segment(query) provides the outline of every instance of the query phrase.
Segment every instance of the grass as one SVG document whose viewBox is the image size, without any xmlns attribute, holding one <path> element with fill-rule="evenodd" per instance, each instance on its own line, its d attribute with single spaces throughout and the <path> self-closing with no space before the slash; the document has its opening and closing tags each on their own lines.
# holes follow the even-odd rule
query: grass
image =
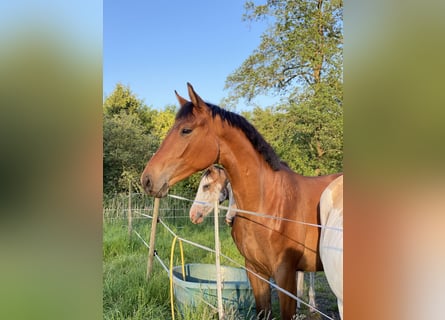
<svg viewBox="0 0 445 320">
<path fill-rule="evenodd" d="M 115 201 L 110 208 L 119 210 L 104 210 L 103 237 L 103 315 L 104 319 L 172 319 L 170 303 L 169 280 L 167 273 L 155 258 L 153 267 L 153 272 L 148 282 L 145 277 L 146 271 L 148 249 L 134 233 L 129 237 L 127 221 L 125 217 L 125 205 L 119 201 Z M 161 209 L 160 216 L 177 235 L 186 239 L 203 245 L 212 248 L 214 247 L 213 217 L 209 217 L 200 225 L 191 224 L 188 214 L 189 203 L 182 203 L 182 207 L 175 202 L 167 204 L 173 198 L 167 201 L 161 199 Z M 316 276 L 316 294 L 317 304 L 320 309 L 335 319 L 339 319 L 335 298 L 329 288 L 323 273 L 319 272 Z M 236 248 L 230 234 L 230 228 L 225 225 L 220 217 L 220 229 L 221 251 L 244 266 L 244 260 Z M 158 223 L 156 238 L 156 250 L 164 263 L 168 266 L 173 237 L 162 225 Z M 215 260 L 214 254 L 183 242 L 184 249 L 185 263 L 207 263 L 214 264 Z M 176 319 L 183 320 L 208 319 L 217 319 L 217 315 L 211 308 L 204 305 L 200 305 L 195 308 L 190 307 L 181 313 L 175 312 Z M 148 243 L 152 221 L 138 215 L 133 220 L 133 230 L 137 231 Z M 297 319 L 322 319 L 312 315 L 304 305 Z M 273 316 L 279 320 L 279 306 L 277 296 L 273 293 Z M 174 258 L 174 266 L 181 264 L 178 244 L 177 243 Z M 221 257 L 222 264 L 227 265 L 238 266 Z M 227 319 L 233 320 L 238 318 L 230 314 Z M 143 204 L 139 208 L 145 208 L 151 204 Z M 306 295 L 303 299 L 308 301 L 306 288 Z M 169 210 L 169 205 L 176 210 Z"/>
<path fill-rule="evenodd" d="M 128 236 L 127 220 L 114 217 L 113 219 L 105 219 L 103 226 L 103 307 L 104 319 L 171 319 L 171 313 L 168 275 L 156 259 L 153 266 L 153 273 L 149 281 L 145 280 L 148 249 L 136 235 Z M 195 225 L 183 218 L 177 218 L 174 223 L 166 218 L 166 222 L 173 231 L 180 236 L 197 243 L 213 248 L 214 239 L 212 230 L 211 217 L 202 225 Z M 156 249 L 158 254 L 167 266 L 170 254 L 173 237 L 162 225 L 158 224 L 156 239 Z M 185 263 L 209 263 L 214 264 L 215 258 L 214 254 L 197 248 L 187 243 L 183 243 Z M 222 247 L 225 253 L 242 264 L 243 260 L 233 244 L 229 228 L 222 225 L 220 233 Z M 178 312 L 175 318 L 184 320 L 195 319 L 198 313 L 200 319 L 210 319 L 213 313 L 211 309 L 200 306 L 197 310 L 187 309 L 183 317 Z M 148 241 L 151 227 L 151 220 L 145 219 L 134 219 L 132 228 Z M 177 243 L 176 248 L 174 265 L 180 265 L 179 247 Z M 229 262 L 223 261 L 227 265 L 234 265 Z"/>
<path fill-rule="evenodd" d="M 146 254 L 145 246 L 141 245 L 133 236 L 130 240 L 125 226 L 119 223 L 106 223 L 104 227 L 104 260 L 103 273 L 104 271 L 103 284 L 104 298 L 103 305 L 104 319 L 154 319 L 170 317 L 170 311 L 168 307 L 164 302 L 165 298 L 168 297 L 168 287 L 163 284 L 165 276 L 159 268 L 154 268 L 152 281 L 147 282 L 145 278 Z"/>
</svg>

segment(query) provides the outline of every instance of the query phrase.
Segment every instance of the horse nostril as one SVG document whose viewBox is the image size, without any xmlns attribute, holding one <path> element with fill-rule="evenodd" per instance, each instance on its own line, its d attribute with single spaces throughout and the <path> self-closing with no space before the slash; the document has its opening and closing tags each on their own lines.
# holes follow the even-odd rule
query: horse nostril
<svg viewBox="0 0 445 320">
<path fill-rule="evenodd" d="M 149 175 L 143 175 L 141 179 L 141 184 L 144 189 L 147 193 L 151 190 L 152 183 L 150 178 Z"/>
</svg>

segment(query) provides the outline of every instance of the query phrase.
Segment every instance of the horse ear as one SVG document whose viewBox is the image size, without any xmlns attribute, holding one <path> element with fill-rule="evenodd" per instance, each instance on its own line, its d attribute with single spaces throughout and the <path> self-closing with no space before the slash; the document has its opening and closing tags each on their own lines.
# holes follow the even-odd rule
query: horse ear
<svg viewBox="0 0 445 320">
<path fill-rule="evenodd" d="M 187 83 L 189 96 L 193 104 L 197 109 L 201 109 L 201 108 L 206 106 L 206 104 L 194 90 L 191 84 L 189 83 Z"/>
<path fill-rule="evenodd" d="M 176 90 L 174 91 L 179 103 L 181 107 L 185 105 L 187 102 L 188 104 L 188 101 L 179 95 Z"/>
</svg>

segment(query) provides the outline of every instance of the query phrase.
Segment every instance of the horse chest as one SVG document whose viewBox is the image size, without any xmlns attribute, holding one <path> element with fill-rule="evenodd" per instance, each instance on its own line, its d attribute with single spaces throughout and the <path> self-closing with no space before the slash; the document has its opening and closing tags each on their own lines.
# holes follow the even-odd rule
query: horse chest
<svg viewBox="0 0 445 320">
<path fill-rule="evenodd" d="M 273 246 L 270 240 L 270 236 L 268 233 L 261 230 L 257 230 L 252 223 L 243 221 L 238 217 L 232 227 L 232 237 L 238 249 L 245 259 L 249 260 L 251 262 L 256 262 L 261 261 L 261 264 L 269 268 L 276 255 L 273 251 Z"/>
</svg>

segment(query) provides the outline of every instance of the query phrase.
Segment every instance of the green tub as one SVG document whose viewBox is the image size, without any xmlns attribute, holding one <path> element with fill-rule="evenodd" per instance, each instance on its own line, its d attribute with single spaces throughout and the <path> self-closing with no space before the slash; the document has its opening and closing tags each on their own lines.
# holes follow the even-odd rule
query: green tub
<svg viewBox="0 0 445 320">
<path fill-rule="evenodd" d="M 216 266 L 211 264 L 185 264 L 185 282 L 183 279 L 181 266 L 177 266 L 173 268 L 173 279 L 174 297 L 179 310 L 183 310 L 184 307 L 196 306 L 201 303 L 203 299 L 215 306 L 217 306 Z M 237 314 L 246 315 L 255 311 L 255 307 L 252 289 L 248 280 L 247 274 L 244 269 L 226 266 L 221 266 L 222 280 L 222 290 L 223 306 L 226 314 L 236 312 Z"/>
</svg>

